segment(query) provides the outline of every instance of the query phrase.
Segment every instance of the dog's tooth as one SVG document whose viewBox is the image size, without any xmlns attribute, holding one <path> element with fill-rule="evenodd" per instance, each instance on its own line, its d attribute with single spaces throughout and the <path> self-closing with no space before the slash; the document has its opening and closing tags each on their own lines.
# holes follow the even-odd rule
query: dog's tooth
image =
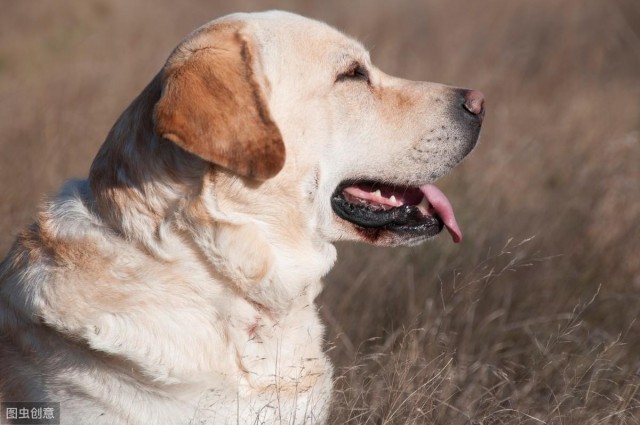
<svg viewBox="0 0 640 425">
<path fill-rule="evenodd" d="M 379 197 L 383 196 L 381 195 L 381 191 L 379 189 L 375 191 L 374 194 L 375 195 Z"/>
<path fill-rule="evenodd" d="M 428 210 L 430 204 L 426 197 L 423 197 L 421 201 L 418 205 L 418 207 L 421 207 L 425 209 L 426 210 Z"/>
<path fill-rule="evenodd" d="M 417 206 L 421 213 L 425 216 L 430 216 L 431 214 L 429 213 L 430 209 L 430 204 L 426 197 L 425 196 Z"/>
<path fill-rule="evenodd" d="M 391 202 L 395 204 L 397 201 L 394 195 L 392 195 L 389 199 Z"/>
</svg>

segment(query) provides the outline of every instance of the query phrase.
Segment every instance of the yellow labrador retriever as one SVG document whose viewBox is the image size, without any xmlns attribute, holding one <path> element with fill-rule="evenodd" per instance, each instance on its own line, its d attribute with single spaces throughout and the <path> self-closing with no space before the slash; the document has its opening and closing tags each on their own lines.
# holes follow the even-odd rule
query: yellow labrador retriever
<svg viewBox="0 0 640 425">
<path fill-rule="evenodd" d="M 456 243 L 462 237 L 447 197 L 431 184 L 462 160 L 475 147 L 484 113 L 482 93 L 392 77 L 374 67 L 362 45 L 324 24 L 282 11 L 251 14 L 235 14 L 213 21 L 194 31 L 171 53 L 164 67 L 116 121 L 94 161 L 87 180 L 69 182 L 42 210 L 36 222 L 21 233 L 0 268 L 0 392 L 2 401 L 60 401 L 63 424 L 184 424 L 325 423 L 332 390 L 332 367 L 322 350 L 323 328 L 314 305 L 323 277 L 336 261 L 335 240 L 356 240 L 382 245 L 411 245 L 425 241 L 446 228 Z"/>
</svg>

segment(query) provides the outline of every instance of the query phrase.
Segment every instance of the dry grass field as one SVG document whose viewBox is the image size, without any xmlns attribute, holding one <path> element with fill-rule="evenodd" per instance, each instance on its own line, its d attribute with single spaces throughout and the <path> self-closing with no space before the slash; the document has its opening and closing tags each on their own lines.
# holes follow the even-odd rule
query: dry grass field
<svg viewBox="0 0 640 425">
<path fill-rule="evenodd" d="M 445 236 L 418 248 L 393 250 L 341 244 L 339 259 L 318 302 L 327 327 L 327 347 L 338 369 L 333 424 L 640 424 L 640 89 L 640 3 L 636 0 L 350 1 L 343 1 L 90 0 L 0 1 L 0 250 L 3 256 L 19 229 L 33 219 L 38 204 L 67 178 L 85 176 L 94 154 L 119 114 L 157 72 L 170 51 L 187 32 L 206 21 L 229 12 L 281 8 L 321 19 L 357 37 L 371 49 L 373 61 L 389 74 L 480 89 L 486 94 L 488 111 L 479 147 L 461 166 L 439 183 L 452 200 L 466 239 L 456 246 Z"/>
</svg>

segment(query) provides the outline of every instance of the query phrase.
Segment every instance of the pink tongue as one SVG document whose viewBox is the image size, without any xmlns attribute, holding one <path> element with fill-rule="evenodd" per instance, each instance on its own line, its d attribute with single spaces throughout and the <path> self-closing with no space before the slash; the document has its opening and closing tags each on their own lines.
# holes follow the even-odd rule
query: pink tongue
<svg viewBox="0 0 640 425">
<path fill-rule="evenodd" d="M 419 188 L 423 193 L 439 217 L 441 218 L 452 238 L 454 243 L 459 243 L 462 239 L 462 233 L 456 221 L 452 207 L 450 202 L 443 192 L 439 190 L 436 186 L 429 184 Z"/>
</svg>

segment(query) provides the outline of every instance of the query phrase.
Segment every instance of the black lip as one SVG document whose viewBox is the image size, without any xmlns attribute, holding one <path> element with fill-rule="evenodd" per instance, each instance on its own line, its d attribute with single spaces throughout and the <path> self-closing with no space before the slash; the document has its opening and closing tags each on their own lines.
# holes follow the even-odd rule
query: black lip
<svg viewBox="0 0 640 425">
<path fill-rule="evenodd" d="M 442 229 L 445 225 L 440 218 L 436 216 L 424 216 L 415 205 L 405 205 L 387 210 L 374 210 L 365 206 L 357 205 L 351 203 L 346 200 L 343 194 L 343 189 L 352 183 L 346 182 L 338 186 L 331 198 L 331 203 L 333 211 L 341 218 L 362 228 L 388 230 L 394 232 L 409 233 L 427 236 L 436 236 Z"/>
</svg>

